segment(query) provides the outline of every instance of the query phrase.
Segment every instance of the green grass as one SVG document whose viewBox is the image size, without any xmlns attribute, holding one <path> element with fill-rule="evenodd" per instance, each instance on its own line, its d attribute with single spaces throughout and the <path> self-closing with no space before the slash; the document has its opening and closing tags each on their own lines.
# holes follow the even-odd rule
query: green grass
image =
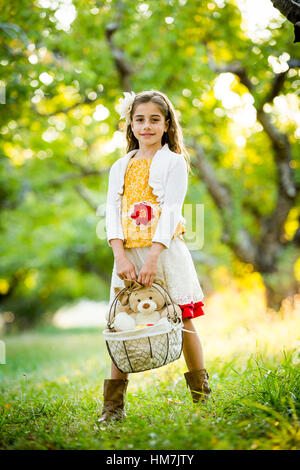
<svg viewBox="0 0 300 470">
<path fill-rule="evenodd" d="M 57 330 L 53 328 L 45 328 L 5 338 L 6 350 L 6 365 L 0 365 L 1 382 L 0 449 L 154 449 L 159 450 L 180 449 L 184 450 L 217 449 L 300 449 L 299 403 L 300 384 L 299 355 L 295 349 L 264 353 L 237 352 L 229 357 L 208 357 L 206 366 L 209 371 L 214 400 L 204 405 L 193 405 L 182 374 L 186 371 L 183 358 L 160 369 L 130 375 L 126 406 L 128 417 L 125 422 L 99 428 L 96 424 L 97 413 L 101 410 L 103 379 L 109 376 L 110 363 L 101 332 L 97 330 Z"/>
</svg>

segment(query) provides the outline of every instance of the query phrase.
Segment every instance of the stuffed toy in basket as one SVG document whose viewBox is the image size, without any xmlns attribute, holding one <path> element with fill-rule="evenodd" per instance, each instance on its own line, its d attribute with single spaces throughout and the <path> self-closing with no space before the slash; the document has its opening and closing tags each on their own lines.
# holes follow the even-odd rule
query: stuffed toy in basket
<svg viewBox="0 0 300 470">
<path fill-rule="evenodd" d="M 113 362 L 122 373 L 133 373 L 160 367 L 178 359 L 181 355 L 183 343 L 183 330 L 182 313 L 180 307 L 173 302 L 165 287 L 164 281 L 156 277 L 151 287 L 146 287 L 138 282 L 126 279 L 124 283 L 125 289 L 115 288 L 116 295 L 106 316 L 108 329 L 104 330 L 104 336 L 107 348 Z"/>
</svg>

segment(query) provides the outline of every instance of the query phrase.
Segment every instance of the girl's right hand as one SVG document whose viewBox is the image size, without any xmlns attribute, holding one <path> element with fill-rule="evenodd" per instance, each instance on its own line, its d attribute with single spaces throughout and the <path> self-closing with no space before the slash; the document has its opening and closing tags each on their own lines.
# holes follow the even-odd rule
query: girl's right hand
<svg viewBox="0 0 300 470">
<path fill-rule="evenodd" d="M 116 266 L 116 273 L 119 278 L 123 280 L 124 279 L 137 280 L 137 277 L 133 263 L 132 263 L 125 255 L 115 260 Z"/>
</svg>

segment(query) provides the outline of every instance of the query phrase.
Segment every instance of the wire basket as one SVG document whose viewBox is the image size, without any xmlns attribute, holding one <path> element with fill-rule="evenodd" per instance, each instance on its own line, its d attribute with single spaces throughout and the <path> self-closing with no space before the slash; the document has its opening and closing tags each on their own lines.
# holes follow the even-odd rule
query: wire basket
<svg viewBox="0 0 300 470">
<path fill-rule="evenodd" d="M 123 373 L 134 373 L 156 368 L 161 367 L 180 358 L 183 346 L 183 326 L 182 317 L 177 314 L 174 304 L 167 290 L 159 284 L 153 281 L 152 285 L 164 298 L 167 309 L 167 316 L 154 325 L 135 330 L 119 331 L 120 332 L 113 331 L 113 322 L 115 317 L 117 301 L 119 296 L 129 288 L 126 287 L 117 293 L 111 305 L 107 324 L 108 328 L 103 333 L 106 344 L 110 357 L 117 368 Z M 174 319 L 171 318 L 166 296 L 154 284 L 159 285 L 170 299 L 174 312 Z M 114 311 L 112 312 L 114 306 Z"/>
</svg>

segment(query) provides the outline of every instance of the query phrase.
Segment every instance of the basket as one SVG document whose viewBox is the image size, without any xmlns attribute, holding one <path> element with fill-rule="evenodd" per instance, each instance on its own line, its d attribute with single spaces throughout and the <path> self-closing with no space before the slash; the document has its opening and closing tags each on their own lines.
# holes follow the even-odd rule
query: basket
<svg viewBox="0 0 300 470">
<path fill-rule="evenodd" d="M 174 319 L 171 318 L 168 304 L 165 296 L 154 284 L 158 284 L 154 281 L 152 285 L 163 297 L 165 301 L 167 309 L 167 316 L 152 326 L 150 326 L 136 330 L 130 330 L 118 332 L 112 331 L 118 297 L 127 289 L 126 287 L 119 292 L 114 299 L 111 305 L 109 313 L 109 318 L 107 323 L 108 329 L 104 330 L 103 334 L 110 357 L 117 368 L 123 373 L 134 373 L 156 368 L 161 367 L 180 358 L 183 346 L 183 324 L 181 316 L 179 317 L 176 311 L 172 300 L 166 289 L 159 284 L 160 289 L 163 289 L 170 300 L 174 311 Z M 112 312 L 113 306 L 115 311 Z"/>
</svg>

